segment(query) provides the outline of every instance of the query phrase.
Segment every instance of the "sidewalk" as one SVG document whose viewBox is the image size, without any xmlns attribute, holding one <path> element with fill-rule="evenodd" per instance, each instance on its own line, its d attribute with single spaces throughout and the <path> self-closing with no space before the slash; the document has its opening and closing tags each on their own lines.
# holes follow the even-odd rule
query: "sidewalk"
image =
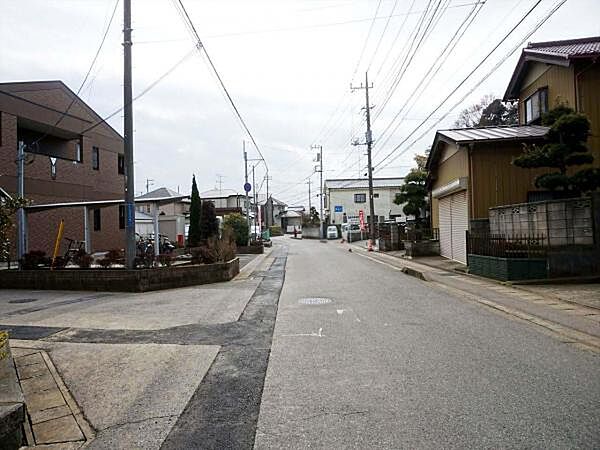
<svg viewBox="0 0 600 450">
<path fill-rule="evenodd" d="M 507 285 L 480 277 L 428 265 L 384 253 L 368 252 L 362 243 L 344 244 L 355 252 L 376 262 L 385 264 L 397 270 L 414 275 L 441 288 L 500 311 L 534 323 L 564 336 L 566 342 L 579 342 L 600 351 L 600 309 L 573 303 L 571 298 L 565 301 L 556 296 L 549 296 L 547 292 L 528 291 L 532 286 L 528 285 L 526 290 L 519 287 Z M 590 295 L 595 295 L 593 287 Z"/>
</svg>

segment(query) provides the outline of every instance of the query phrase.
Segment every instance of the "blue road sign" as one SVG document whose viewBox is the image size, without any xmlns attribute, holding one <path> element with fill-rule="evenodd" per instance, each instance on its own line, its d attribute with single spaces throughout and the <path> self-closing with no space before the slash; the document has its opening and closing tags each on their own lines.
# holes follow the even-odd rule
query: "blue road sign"
<svg viewBox="0 0 600 450">
<path fill-rule="evenodd" d="M 339 213 L 343 212 L 343 206 L 341 205 L 336 205 L 334 208 L 334 212 Z"/>
<path fill-rule="evenodd" d="M 245 182 L 244 187 L 245 192 L 250 192 L 252 188 L 250 183 L 246 183 Z"/>
</svg>

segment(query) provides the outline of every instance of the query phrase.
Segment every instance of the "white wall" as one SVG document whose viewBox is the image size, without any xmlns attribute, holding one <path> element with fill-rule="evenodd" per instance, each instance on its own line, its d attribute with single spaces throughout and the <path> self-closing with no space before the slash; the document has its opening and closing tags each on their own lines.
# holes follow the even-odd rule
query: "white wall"
<svg viewBox="0 0 600 450">
<path fill-rule="evenodd" d="M 368 189 L 328 189 L 328 207 L 331 223 L 342 224 L 344 212 L 349 217 L 358 216 L 361 209 L 364 211 L 366 221 L 369 214 L 369 206 Z M 403 205 L 397 205 L 393 202 L 396 193 L 399 193 L 399 188 L 373 188 L 374 194 L 379 194 L 379 198 L 374 198 L 374 207 L 376 216 L 384 216 L 386 220 L 390 218 L 390 214 L 396 216 L 401 216 L 403 222 L 406 217 L 402 211 Z M 354 203 L 354 194 L 365 194 L 366 202 L 362 203 Z M 335 206 L 342 206 L 343 212 L 335 212 Z"/>
</svg>

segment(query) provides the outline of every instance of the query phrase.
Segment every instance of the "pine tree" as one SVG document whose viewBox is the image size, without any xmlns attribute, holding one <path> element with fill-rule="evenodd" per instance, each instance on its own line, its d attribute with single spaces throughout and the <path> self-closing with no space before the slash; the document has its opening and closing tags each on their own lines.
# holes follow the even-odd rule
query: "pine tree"
<svg viewBox="0 0 600 450">
<path fill-rule="evenodd" d="M 404 178 L 404 183 L 400 188 L 400 193 L 396 194 L 394 201 L 395 204 L 400 205 L 405 203 L 403 210 L 404 214 L 414 216 L 417 223 L 421 220 L 421 212 L 427 205 L 427 196 L 428 192 L 426 186 L 426 182 L 427 174 L 425 166 L 426 161 L 426 157 L 421 155 L 416 155 L 414 159 L 418 166 L 412 169 Z"/>
<path fill-rule="evenodd" d="M 219 223 L 216 214 L 214 203 L 211 201 L 203 201 L 201 210 L 200 215 L 200 234 L 202 241 L 213 237 L 218 237 L 219 233 Z"/>
<path fill-rule="evenodd" d="M 538 176 L 535 181 L 535 186 L 552 191 L 559 191 L 566 192 L 570 196 L 577 196 L 598 189 L 600 185 L 600 169 L 594 168 L 583 169 L 571 175 L 567 175 L 568 167 L 593 163 L 593 157 L 589 152 L 586 144 L 590 129 L 590 123 L 586 117 L 565 106 L 560 106 L 546 113 L 542 119 L 542 124 L 550 127 L 545 143 L 541 145 L 526 146 L 524 153 L 513 160 L 514 165 L 524 168 L 550 168 L 559 170 Z"/>
<path fill-rule="evenodd" d="M 191 203 L 190 208 L 190 222 L 188 234 L 188 246 L 193 247 L 197 247 L 201 241 L 200 225 L 201 201 L 194 174 L 192 181 Z"/>
</svg>

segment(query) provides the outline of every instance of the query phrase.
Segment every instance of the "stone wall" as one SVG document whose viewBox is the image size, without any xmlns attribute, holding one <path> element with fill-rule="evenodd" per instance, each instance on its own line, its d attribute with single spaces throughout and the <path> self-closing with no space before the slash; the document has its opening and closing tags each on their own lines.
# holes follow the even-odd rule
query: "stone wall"
<svg viewBox="0 0 600 450">
<path fill-rule="evenodd" d="M 0 270 L 0 284 L 3 288 L 14 289 L 59 290 L 82 290 L 128 292 L 141 292 L 228 281 L 235 277 L 239 272 L 239 259 L 235 258 L 229 262 L 203 265 L 183 265 L 168 267 L 130 270 L 124 269 L 87 269 L 45 270 Z"/>
<path fill-rule="evenodd" d="M 318 226 L 314 227 L 310 226 L 304 226 L 302 229 L 302 238 L 305 239 L 305 238 L 312 239 L 320 239 L 320 235 L 319 228 Z"/>
</svg>

